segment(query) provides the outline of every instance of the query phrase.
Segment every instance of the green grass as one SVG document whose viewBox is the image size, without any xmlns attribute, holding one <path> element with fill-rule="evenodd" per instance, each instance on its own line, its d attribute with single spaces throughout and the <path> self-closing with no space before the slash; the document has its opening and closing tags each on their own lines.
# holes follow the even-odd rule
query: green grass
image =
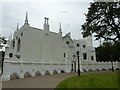
<svg viewBox="0 0 120 90">
<path fill-rule="evenodd" d="M 118 72 L 105 72 L 107 73 L 102 73 L 92 74 L 84 75 L 77 77 L 79 76 L 69 78 L 64 80 L 63 81 L 59 83 L 60 84 L 55 87 L 58 88 L 118 88 Z"/>
</svg>

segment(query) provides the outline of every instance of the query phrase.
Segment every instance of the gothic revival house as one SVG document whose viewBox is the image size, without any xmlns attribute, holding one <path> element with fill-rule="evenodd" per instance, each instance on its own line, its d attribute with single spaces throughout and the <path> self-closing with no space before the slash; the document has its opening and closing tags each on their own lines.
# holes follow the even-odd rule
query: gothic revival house
<svg viewBox="0 0 120 90">
<path fill-rule="evenodd" d="M 49 23 L 48 21 L 49 19 L 45 17 L 44 26 L 43 24 L 43 29 L 42 29 L 31 27 L 28 21 L 28 17 L 26 12 L 26 16 L 25 21 L 23 26 L 19 28 L 17 24 L 17 29 L 14 33 L 13 37 L 9 44 L 7 45 L 5 53 L 4 67 L 3 70 L 3 80 L 10 80 L 12 76 L 12 75 L 16 75 L 18 78 L 22 78 L 26 77 L 26 74 L 29 74 L 29 76 L 34 76 L 38 74 L 44 75 L 49 73 L 50 74 L 65 72 L 77 71 L 78 67 L 78 61 L 76 56 L 76 52 L 79 51 L 80 53 L 80 69 L 81 71 L 93 69 L 92 70 L 100 69 L 102 67 L 95 66 L 95 62 L 97 66 L 99 64 L 96 62 L 95 49 L 92 44 L 92 36 L 87 36 L 89 37 L 79 40 L 73 40 L 71 37 L 71 33 L 68 33 L 64 36 L 62 36 L 62 32 L 61 25 L 60 23 L 59 31 L 58 33 L 50 31 L 49 28 Z"/>
</svg>

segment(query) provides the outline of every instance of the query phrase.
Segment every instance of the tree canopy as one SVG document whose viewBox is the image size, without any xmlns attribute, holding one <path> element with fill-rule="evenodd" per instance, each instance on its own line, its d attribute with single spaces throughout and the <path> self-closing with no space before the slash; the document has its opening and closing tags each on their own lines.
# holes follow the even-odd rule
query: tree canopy
<svg viewBox="0 0 120 90">
<path fill-rule="evenodd" d="M 87 14 L 85 14 L 86 18 L 86 22 L 83 24 L 81 29 L 83 30 L 83 37 L 87 37 L 87 36 L 92 34 L 95 33 L 96 40 L 99 40 L 100 38 L 104 38 L 104 40 L 109 41 L 107 40 L 117 41 L 115 40 L 120 40 L 120 2 L 92 2 L 94 3 L 90 3 L 90 8 L 89 6 Z"/>
<path fill-rule="evenodd" d="M 103 45 L 100 46 L 96 48 L 96 53 L 97 61 L 120 61 L 120 41 L 115 41 L 117 42 L 112 43 L 114 42 L 104 42 Z"/>
<path fill-rule="evenodd" d="M 2 47 L 9 41 L 5 39 L 5 37 L 0 37 L 0 47 Z"/>
</svg>

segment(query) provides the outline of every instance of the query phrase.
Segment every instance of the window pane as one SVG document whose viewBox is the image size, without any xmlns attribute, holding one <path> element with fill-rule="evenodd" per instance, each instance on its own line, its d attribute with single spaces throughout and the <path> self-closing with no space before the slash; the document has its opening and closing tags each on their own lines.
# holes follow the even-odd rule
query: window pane
<svg viewBox="0 0 120 90">
<path fill-rule="evenodd" d="M 86 48 L 85 44 L 84 46 L 83 44 L 83 48 Z"/>
<path fill-rule="evenodd" d="M 69 45 L 69 41 L 66 41 L 66 44 Z"/>
<path fill-rule="evenodd" d="M 83 59 L 86 60 L 87 60 L 87 53 L 83 53 Z"/>
<path fill-rule="evenodd" d="M 66 53 L 64 53 L 64 57 L 66 57 Z"/>
<path fill-rule="evenodd" d="M 21 43 L 19 38 L 17 45 L 17 52 L 21 51 L 20 50 L 20 45 Z"/>
<path fill-rule="evenodd" d="M 13 40 L 13 47 L 15 47 L 15 40 Z"/>
<path fill-rule="evenodd" d="M 77 44 L 77 48 L 78 47 L 81 45 Z"/>
<path fill-rule="evenodd" d="M 95 57 L 91 56 L 91 60 L 94 60 L 94 58 Z"/>
</svg>

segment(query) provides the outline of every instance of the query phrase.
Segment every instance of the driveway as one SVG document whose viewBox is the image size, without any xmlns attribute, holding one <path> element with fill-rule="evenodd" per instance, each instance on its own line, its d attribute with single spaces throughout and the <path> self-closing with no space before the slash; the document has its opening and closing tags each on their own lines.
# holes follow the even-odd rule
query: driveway
<svg viewBox="0 0 120 90">
<path fill-rule="evenodd" d="M 2 87 L 5 88 L 56 88 L 54 87 L 60 83 L 60 82 L 69 77 L 77 76 L 77 73 L 73 72 L 69 73 L 65 73 L 59 74 L 48 75 L 40 76 L 30 77 L 22 79 L 17 79 L 8 81 L 2 82 Z M 109 72 L 107 71 L 101 71 L 97 72 L 91 72 L 81 73 L 83 74 L 96 73 L 105 72 Z"/>
<path fill-rule="evenodd" d="M 17 79 L 8 81 L 2 82 L 2 87 L 5 88 L 53 88 L 60 82 L 65 79 L 69 77 L 75 76 L 78 74 L 76 73 L 65 73 L 61 74 L 57 74 L 49 75 L 40 76 L 30 77 L 22 79 Z"/>
</svg>

